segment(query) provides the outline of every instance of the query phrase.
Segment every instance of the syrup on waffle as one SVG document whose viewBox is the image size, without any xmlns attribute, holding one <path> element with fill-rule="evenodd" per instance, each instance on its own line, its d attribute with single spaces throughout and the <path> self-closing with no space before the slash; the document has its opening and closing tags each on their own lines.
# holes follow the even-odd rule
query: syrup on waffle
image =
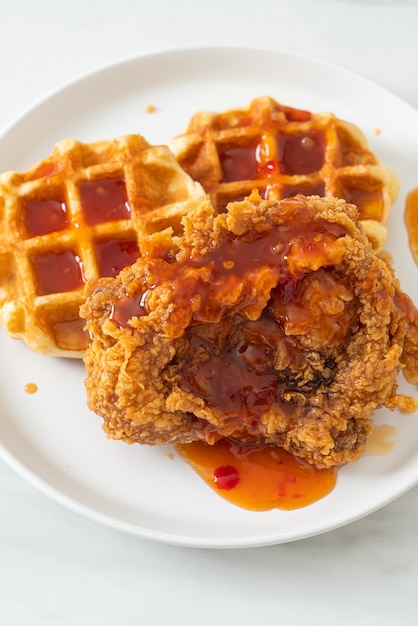
<svg viewBox="0 0 418 626">
<path fill-rule="evenodd" d="M 172 226 L 174 233 L 181 232 L 181 218 L 205 195 L 203 189 L 184 172 L 166 146 L 151 146 L 141 135 L 130 135 L 116 139 L 87 144 L 69 139 L 62 140 L 55 145 L 50 156 L 23 173 L 7 172 L 0 176 L 0 322 L 12 337 L 23 339 L 34 351 L 57 356 L 81 357 L 88 344 L 88 336 L 83 328 L 84 322 L 79 316 L 79 308 L 83 301 L 84 284 L 91 278 L 114 276 L 124 267 L 134 262 L 140 254 L 141 240 L 150 233 Z"/>
<path fill-rule="evenodd" d="M 222 212 L 229 201 L 242 200 L 256 187 L 265 199 L 276 200 L 300 194 L 339 197 L 357 206 L 363 226 L 375 251 L 381 250 L 387 238 L 387 221 L 391 207 L 398 194 L 399 182 L 394 172 L 381 164 L 376 156 L 370 151 L 366 138 L 359 128 L 328 113 L 314 113 L 283 106 L 270 97 L 260 97 L 252 101 L 248 108 L 234 109 L 220 113 L 205 111 L 197 112 L 190 121 L 185 133 L 173 139 L 169 144 L 181 166 L 208 192 L 217 211 Z"/>
</svg>

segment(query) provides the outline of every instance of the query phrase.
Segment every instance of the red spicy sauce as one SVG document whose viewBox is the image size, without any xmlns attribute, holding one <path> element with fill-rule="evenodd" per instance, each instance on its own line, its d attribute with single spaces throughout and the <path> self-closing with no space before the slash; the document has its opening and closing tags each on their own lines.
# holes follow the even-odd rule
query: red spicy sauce
<svg viewBox="0 0 418 626">
<path fill-rule="evenodd" d="M 145 294 L 137 294 L 133 297 L 128 296 L 122 297 L 113 305 L 110 315 L 110 319 L 114 321 L 121 328 L 129 328 L 129 322 L 134 316 L 139 317 L 147 314 L 147 310 L 145 306 L 145 301 L 147 293 L 146 291 Z"/>
<path fill-rule="evenodd" d="M 227 236 L 214 251 L 202 256 L 188 257 L 176 262 L 156 258 L 149 268 L 147 281 L 144 285 L 142 293 L 134 294 L 131 298 L 131 317 L 146 314 L 146 298 L 141 296 L 166 281 L 171 283 L 175 291 L 174 305 L 169 320 L 174 328 L 192 307 L 192 303 L 196 296 L 200 297 L 200 305 L 192 314 L 194 323 L 215 323 L 221 320 L 225 306 L 223 302 L 227 294 L 236 289 L 245 281 L 251 282 L 262 270 L 268 271 L 272 289 L 281 281 L 296 281 L 305 274 L 312 273 L 312 265 L 319 262 L 321 267 L 331 266 L 340 260 L 341 248 L 334 246 L 335 241 L 346 232 L 342 226 L 317 220 L 313 222 L 309 220 L 301 209 L 297 218 L 289 225 L 270 229 L 267 233 L 249 233 L 243 238 Z M 236 308 L 235 315 L 243 314 L 247 319 L 251 318 L 250 310 L 258 304 L 253 302 L 252 297 L 243 297 L 241 305 Z M 139 299 L 142 303 L 141 311 L 136 309 Z M 119 306 L 117 301 L 114 305 L 115 312 Z M 126 310 L 128 298 L 124 298 Z"/>
<path fill-rule="evenodd" d="M 72 291 L 78 289 L 84 284 L 84 280 L 81 261 L 76 252 L 72 250 L 58 252 L 53 252 L 46 254 L 41 254 L 32 256 L 32 262 L 37 277 L 38 289 L 38 295 L 42 295 Z"/>
<path fill-rule="evenodd" d="M 228 182 L 246 180 L 251 180 L 257 178 L 258 164 L 256 156 L 256 146 L 251 146 L 249 147 L 242 147 L 226 150 L 220 154 L 220 159 L 222 170 L 222 182 Z"/>
<path fill-rule="evenodd" d="M 125 181 L 120 178 L 112 178 L 110 179 L 85 181 L 80 184 L 80 197 L 86 223 L 89 225 L 94 225 L 110 221 L 123 220 L 131 219 L 131 213 L 126 190 Z"/>
<path fill-rule="evenodd" d="M 276 140 L 278 159 L 281 171 L 286 174 L 293 175 L 302 175 L 318 171 L 323 167 L 325 152 L 325 141 L 324 132 L 320 130 L 316 130 L 309 133 L 278 134 Z"/>
<path fill-rule="evenodd" d="M 286 389 L 286 378 L 273 369 L 274 345 L 286 340 L 277 321 L 266 313 L 260 320 L 223 327 L 216 324 L 205 327 L 206 333 L 199 327 L 189 335 L 189 348 L 188 357 L 180 361 L 179 382 L 181 388 L 203 398 L 212 406 L 222 408 L 225 421 L 230 417 L 234 423 L 238 423 L 248 431 L 257 426 L 258 418 L 276 402 L 280 402 L 281 393 Z M 205 353 L 206 359 L 198 359 L 193 358 L 197 351 Z M 226 334 L 230 339 L 220 340 L 217 335 Z M 289 406 L 284 403 L 282 409 L 287 410 Z"/>
<path fill-rule="evenodd" d="M 222 170 L 222 182 L 226 183 L 234 181 L 251 180 L 264 177 L 273 178 L 281 173 L 289 175 L 304 175 L 321 170 L 324 163 L 325 153 L 325 141 L 324 132 L 319 130 L 308 133 L 298 133 L 286 134 L 278 132 L 275 137 L 275 155 L 271 155 L 266 159 L 266 155 L 262 156 L 259 145 L 239 147 L 225 150 L 219 154 Z"/>
<path fill-rule="evenodd" d="M 114 277 L 125 267 L 134 263 L 137 259 L 139 255 L 138 243 L 134 240 L 114 240 L 97 242 L 94 244 L 97 261 L 98 263 L 99 275 L 105 277 Z"/>
<path fill-rule="evenodd" d="M 336 484 L 337 472 L 335 468 L 321 470 L 297 459 L 281 448 L 262 446 L 248 446 L 222 439 L 213 445 L 197 442 L 176 445 L 175 450 L 201 477 L 217 494 L 239 507 L 255 511 L 265 511 L 275 508 L 290 510 L 305 507 L 320 499 L 330 493 Z"/>
<path fill-rule="evenodd" d="M 26 230 L 29 237 L 42 236 L 57 231 L 63 230 L 68 225 L 68 217 L 65 203 L 60 200 L 51 198 L 47 199 L 31 200 L 24 203 L 24 208 L 26 216 Z"/>
<path fill-rule="evenodd" d="M 293 344 L 286 333 L 303 335 L 310 326 L 314 327 L 323 345 L 343 345 L 352 322 L 350 310 L 346 309 L 332 316 L 323 316 L 317 301 L 331 293 L 349 293 L 349 285 L 336 278 L 331 270 L 321 269 L 300 281 L 286 280 L 280 281 L 272 293 L 269 303 L 257 320 L 243 320 L 239 318 L 230 321 L 205 325 L 197 325 L 187 330 L 188 350 L 185 356 L 180 356 L 178 375 L 181 388 L 202 398 L 212 406 L 222 408 L 224 426 L 229 420 L 247 432 L 257 431 L 259 418 L 275 404 L 280 406 L 282 413 L 292 414 L 295 406 L 286 399 L 287 392 L 295 387 L 287 372 L 274 369 L 275 347 L 280 345 L 282 350 L 294 353 L 294 369 L 303 369 L 303 354 L 296 352 Z M 322 375 L 311 380 L 301 391 L 309 396 L 322 383 L 327 384 L 332 377 L 335 364 L 330 358 Z"/>
</svg>

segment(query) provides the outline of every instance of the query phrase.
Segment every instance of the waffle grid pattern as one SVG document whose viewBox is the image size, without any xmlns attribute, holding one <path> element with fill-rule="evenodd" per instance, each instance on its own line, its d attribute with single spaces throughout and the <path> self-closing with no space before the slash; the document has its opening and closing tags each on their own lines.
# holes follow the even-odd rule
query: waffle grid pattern
<svg viewBox="0 0 418 626">
<path fill-rule="evenodd" d="M 393 171 L 380 164 L 379 160 L 369 149 L 365 136 L 356 126 L 341 120 L 330 113 L 314 113 L 283 106 L 268 96 L 252 100 L 248 109 L 235 109 L 221 113 L 202 111 L 193 116 L 185 133 L 174 138 L 169 144 L 182 168 L 203 185 L 217 210 L 221 212 L 229 201 L 243 199 L 255 186 L 264 198 L 277 200 L 298 194 L 340 197 L 357 206 L 364 227 L 375 250 L 381 249 L 387 237 L 386 225 L 391 207 L 397 196 L 399 184 Z"/>
<path fill-rule="evenodd" d="M 150 146 L 141 135 L 130 135 L 113 140 L 85 144 L 67 138 L 54 146 L 51 156 L 24 173 L 6 172 L 0 176 L 0 322 L 13 337 L 24 339 L 27 344 L 38 352 L 73 357 L 81 357 L 89 341 L 78 313 L 83 300 L 84 285 L 87 280 L 108 274 L 100 265 L 100 247 L 112 254 L 116 244 L 123 265 L 133 262 L 139 253 L 141 241 L 147 234 L 171 226 L 175 232 L 179 229 L 182 216 L 190 210 L 190 206 L 204 195 L 202 188 L 183 172 L 166 146 Z M 112 273 L 112 258 L 106 263 Z M 48 216 L 42 219 L 43 207 Z"/>
</svg>

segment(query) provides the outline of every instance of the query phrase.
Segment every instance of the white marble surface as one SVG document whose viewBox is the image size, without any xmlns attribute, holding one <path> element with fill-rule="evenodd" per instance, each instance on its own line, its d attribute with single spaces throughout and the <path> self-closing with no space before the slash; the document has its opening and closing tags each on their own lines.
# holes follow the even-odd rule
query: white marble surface
<svg viewBox="0 0 418 626">
<path fill-rule="evenodd" d="M 264 548 L 222 551 L 189 549 L 151 543 L 98 525 L 80 517 L 46 498 L 0 461 L 0 621 L 6 626 L 166 625 L 284 623 L 288 626 L 330 624 L 368 626 L 410 626 L 418 624 L 418 487 L 369 517 L 333 532 L 299 542 Z M 349 68 L 381 84 L 418 108 L 418 0 L 240 0 L 213 0 L 205 3 L 175 0 L 0 0 L 0 128 L 4 128 L 19 114 L 54 88 L 104 64 L 152 50 L 189 45 L 220 44 L 252 45 L 305 54 Z"/>
</svg>

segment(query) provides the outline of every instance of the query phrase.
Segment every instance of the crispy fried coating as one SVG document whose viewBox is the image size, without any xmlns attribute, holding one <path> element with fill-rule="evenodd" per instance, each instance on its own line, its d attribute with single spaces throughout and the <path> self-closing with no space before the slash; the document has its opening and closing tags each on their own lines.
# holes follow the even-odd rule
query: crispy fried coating
<svg viewBox="0 0 418 626">
<path fill-rule="evenodd" d="M 84 356 L 87 374 L 86 385 L 89 407 L 103 418 L 104 430 L 109 437 L 142 444 L 187 443 L 198 439 L 212 443 L 224 436 L 245 442 L 277 445 L 321 468 L 356 460 L 363 450 L 372 425 L 372 413 L 381 406 L 415 409 L 415 402 L 396 395 L 398 373 L 402 367 L 413 381 L 418 377 L 416 367 L 417 339 L 415 306 L 401 290 L 388 259 L 378 258 L 358 223 L 357 208 L 338 199 L 298 196 L 278 201 L 264 201 L 255 192 L 244 201 L 230 203 L 225 213 L 216 215 L 207 199 L 184 219 L 184 235 L 175 237 L 169 229 L 150 236 L 141 247 L 143 256 L 116 277 L 89 281 L 81 314 L 86 320 L 92 343 Z"/>
</svg>

